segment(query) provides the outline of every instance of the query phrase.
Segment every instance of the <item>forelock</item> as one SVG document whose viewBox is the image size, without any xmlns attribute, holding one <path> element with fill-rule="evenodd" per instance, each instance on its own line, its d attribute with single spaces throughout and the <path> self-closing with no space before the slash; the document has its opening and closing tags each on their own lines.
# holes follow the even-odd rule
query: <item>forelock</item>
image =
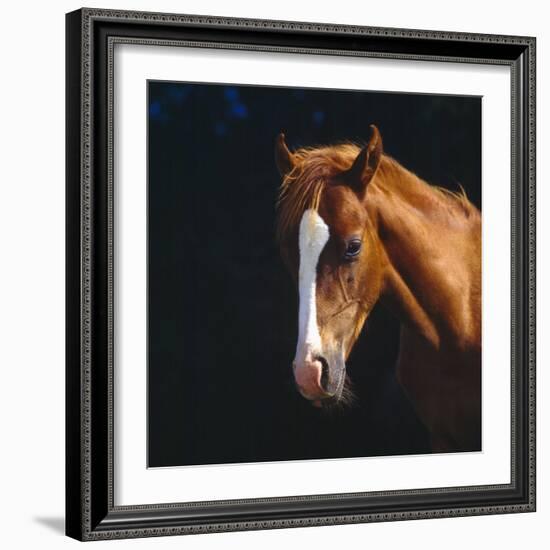
<svg viewBox="0 0 550 550">
<path fill-rule="evenodd" d="M 296 161 L 294 168 L 284 177 L 280 187 L 277 205 L 278 214 L 277 225 L 277 240 L 281 243 L 296 231 L 303 214 L 307 209 L 318 210 L 324 188 L 333 177 L 349 167 L 360 150 L 356 144 L 346 143 L 330 147 L 298 149 L 294 154 Z"/>
</svg>

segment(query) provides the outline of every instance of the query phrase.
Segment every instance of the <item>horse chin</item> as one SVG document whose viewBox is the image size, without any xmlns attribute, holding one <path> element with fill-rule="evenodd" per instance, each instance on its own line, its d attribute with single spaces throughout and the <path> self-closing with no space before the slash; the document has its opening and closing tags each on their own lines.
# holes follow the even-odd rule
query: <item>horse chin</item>
<svg viewBox="0 0 550 550">
<path fill-rule="evenodd" d="M 342 391 L 346 375 L 346 367 L 344 354 L 341 346 L 335 346 L 330 349 L 325 349 L 325 357 L 328 363 L 329 367 L 328 385 L 327 390 L 331 395 L 336 396 L 340 395 Z"/>
<path fill-rule="evenodd" d="M 351 395 L 348 389 L 347 384 L 346 366 L 344 356 L 340 349 L 335 349 L 332 353 L 328 352 L 326 356 L 329 366 L 329 371 L 328 392 L 331 396 L 321 399 L 313 400 L 312 405 L 318 408 L 329 409 L 340 407 L 349 404 L 348 395 Z"/>
</svg>

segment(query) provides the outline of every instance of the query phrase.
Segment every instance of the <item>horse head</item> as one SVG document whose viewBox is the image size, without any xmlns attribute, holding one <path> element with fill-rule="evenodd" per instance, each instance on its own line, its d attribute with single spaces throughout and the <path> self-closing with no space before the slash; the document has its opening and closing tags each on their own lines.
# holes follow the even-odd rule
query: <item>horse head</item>
<svg viewBox="0 0 550 550">
<path fill-rule="evenodd" d="M 376 222 L 367 212 L 367 189 L 376 175 L 382 154 L 382 139 L 377 128 L 371 125 L 371 137 L 363 149 L 351 143 L 332 147 L 304 148 L 291 152 L 286 145 L 284 135 L 280 134 L 276 140 L 275 157 L 282 180 L 278 209 L 278 239 L 282 256 L 298 287 L 299 303 L 297 346 L 293 364 L 295 382 L 301 394 L 318 407 L 341 400 L 346 377 L 346 360 L 372 308 L 378 299 L 382 288 L 383 257 L 376 228 Z"/>
</svg>

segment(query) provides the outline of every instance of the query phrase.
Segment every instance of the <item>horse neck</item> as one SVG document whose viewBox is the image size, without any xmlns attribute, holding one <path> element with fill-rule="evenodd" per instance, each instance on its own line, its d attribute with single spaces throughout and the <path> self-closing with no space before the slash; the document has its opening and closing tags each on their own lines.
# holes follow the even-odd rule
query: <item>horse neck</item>
<svg viewBox="0 0 550 550">
<path fill-rule="evenodd" d="M 449 335 L 459 335 L 465 330 L 464 323 L 471 323 L 470 314 L 464 307 L 465 294 L 471 287 L 471 274 L 464 268 L 465 258 L 461 254 L 462 247 L 456 247 L 457 237 L 466 238 L 465 226 L 470 223 L 462 213 L 452 212 L 459 206 L 394 161 L 384 156 L 376 176 L 369 186 L 367 205 L 376 227 L 383 257 L 384 272 L 381 300 L 402 322 L 424 338 L 437 349 Z"/>
</svg>

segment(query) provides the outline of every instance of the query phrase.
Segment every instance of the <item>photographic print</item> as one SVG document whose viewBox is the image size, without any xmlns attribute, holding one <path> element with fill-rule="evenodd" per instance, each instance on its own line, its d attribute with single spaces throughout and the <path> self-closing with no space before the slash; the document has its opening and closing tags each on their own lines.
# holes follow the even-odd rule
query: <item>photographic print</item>
<svg viewBox="0 0 550 550">
<path fill-rule="evenodd" d="M 481 451 L 481 97 L 161 81 L 149 80 L 148 93 L 148 468 L 158 467 Z"/>
<path fill-rule="evenodd" d="M 477 34 L 83 8 L 67 14 L 67 161 L 66 534 L 81 541 L 525 512 L 536 510 L 535 122 L 536 62 L 535 37 Z"/>
</svg>

